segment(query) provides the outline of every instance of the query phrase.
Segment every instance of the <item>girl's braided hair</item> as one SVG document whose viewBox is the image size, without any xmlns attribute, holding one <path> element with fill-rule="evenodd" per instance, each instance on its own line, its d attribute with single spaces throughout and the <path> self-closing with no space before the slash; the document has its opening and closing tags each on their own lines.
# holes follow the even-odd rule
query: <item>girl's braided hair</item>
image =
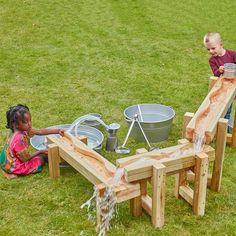
<svg viewBox="0 0 236 236">
<path fill-rule="evenodd" d="M 15 128 L 19 121 L 23 121 L 24 119 L 24 115 L 27 113 L 29 113 L 29 108 L 25 105 L 19 104 L 17 105 L 9 108 L 9 109 L 6 113 L 7 123 L 6 128 L 8 128 L 12 130 L 13 133 L 15 129 Z"/>
</svg>

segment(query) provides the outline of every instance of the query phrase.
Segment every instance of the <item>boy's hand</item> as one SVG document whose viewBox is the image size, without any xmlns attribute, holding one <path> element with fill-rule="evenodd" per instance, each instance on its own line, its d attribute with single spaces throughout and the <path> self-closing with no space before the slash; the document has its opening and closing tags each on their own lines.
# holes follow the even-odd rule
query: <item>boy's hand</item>
<svg viewBox="0 0 236 236">
<path fill-rule="evenodd" d="M 63 136 L 64 136 L 65 130 L 64 129 L 60 129 L 59 132 L 60 135 Z"/>
<path fill-rule="evenodd" d="M 220 66 L 219 69 L 219 71 L 222 75 L 224 72 L 224 66 Z"/>
</svg>

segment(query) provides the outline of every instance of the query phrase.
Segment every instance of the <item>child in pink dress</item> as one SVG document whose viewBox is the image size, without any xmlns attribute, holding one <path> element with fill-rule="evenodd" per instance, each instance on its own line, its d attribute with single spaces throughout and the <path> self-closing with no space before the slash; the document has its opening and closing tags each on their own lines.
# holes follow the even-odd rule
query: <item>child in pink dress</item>
<svg viewBox="0 0 236 236">
<path fill-rule="evenodd" d="M 32 129 L 31 116 L 30 112 L 28 107 L 24 105 L 19 104 L 16 106 L 12 107 L 6 112 L 7 122 L 6 128 L 9 128 L 11 131 L 8 137 L 0 156 L 0 165 L 3 171 L 3 174 L 10 175 L 26 175 L 34 173 L 41 172 L 44 164 L 44 160 L 42 155 L 47 155 L 47 150 L 41 150 L 34 153 L 30 155 L 30 148 L 29 141 L 30 137 L 34 135 L 38 135 L 59 134 L 64 135 L 64 130 L 56 129 Z"/>
</svg>

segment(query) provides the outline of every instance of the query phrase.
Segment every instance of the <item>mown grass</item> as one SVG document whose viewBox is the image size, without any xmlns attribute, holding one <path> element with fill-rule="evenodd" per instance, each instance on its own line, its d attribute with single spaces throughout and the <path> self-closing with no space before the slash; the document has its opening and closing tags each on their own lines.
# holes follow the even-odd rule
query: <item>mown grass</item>
<svg viewBox="0 0 236 236">
<path fill-rule="evenodd" d="M 176 114 L 169 139 L 156 145 L 163 147 L 174 145 L 181 136 L 182 121 L 185 111 L 195 112 L 207 94 L 208 78 L 211 74 L 207 61 L 208 55 L 202 44 L 203 35 L 209 31 L 219 31 L 222 35 L 226 48 L 236 49 L 235 23 L 234 19 L 236 3 L 228 0 L 224 1 L 152 1 L 84 1 L 8 0 L 0 0 L 0 72 L 1 78 L 0 93 L 1 99 L 0 114 L 1 148 L 6 137 L 5 121 L 5 113 L 9 106 L 19 103 L 27 104 L 31 109 L 34 127 L 45 127 L 58 124 L 70 123 L 80 116 L 92 112 L 100 113 L 106 123 L 118 122 L 122 125 L 117 137 L 121 143 L 127 131 L 123 116 L 123 110 L 128 106 L 140 103 L 159 103 L 174 107 Z M 93 222 L 88 221 L 86 213 L 80 206 L 91 196 L 93 189 L 91 184 L 71 168 L 62 169 L 61 178 L 57 181 L 53 181 L 48 178 L 48 167 L 46 166 L 41 174 L 34 175 L 9 181 L 0 176 L 0 235 L 96 235 Z M 145 214 L 137 218 L 130 216 L 128 203 L 119 204 L 119 215 L 112 223 L 113 227 L 107 235 L 235 235 L 236 212 L 235 201 L 236 157 L 234 149 L 227 147 L 226 151 L 221 193 L 215 193 L 208 190 L 207 194 L 206 213 L 204 217 L 193 216 L 190 206 L 173 196 L 173 179 L 169 177 L 167 183 L 165 225 L 161 231 L 155 230 L 150 223 L 150 218 Z M 114 153 L 107 153 L 103 147 L 102 154 L 114 163 L 120 156 Z M 127 145 L 132 151 L 145 145 L 130 139 Z"/>
</svg>

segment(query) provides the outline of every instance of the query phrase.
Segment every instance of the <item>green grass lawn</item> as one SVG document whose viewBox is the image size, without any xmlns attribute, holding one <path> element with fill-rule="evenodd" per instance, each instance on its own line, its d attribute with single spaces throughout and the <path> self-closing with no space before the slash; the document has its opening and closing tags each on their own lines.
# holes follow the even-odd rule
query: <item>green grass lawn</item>
<svg viewBox="0 0 236 236">
<path fill-rule="evenodd" d="M 209 77 L 211 73 L 208 63 L 208 55 L 202 44 L 203 35 L 209 31 L 217 31 L 221 33 L 226 48 L 236 49 L 235 18 L 236 2 L 231 0 L 190 1 L 156 1 L 152 0 L 134 1 L 117 1 L 41 0 L 0 0 L 0 139 L 1 149 L 6 138 L 5 113 L 9 107 L 18 103 L 26 104 L 31 108 L 34 128 L 47 127 L 52 125 L 72 123 L 77 117 L 93 112 L 102 114 L 103 120 L 107 123 L 117 122 L 122 125 L 117 136 L 121 144 L 127 132 L 123 114 L 124 108 L 139 103 L 159 103 L 173 107 L 176 113 L 169 139 L 156 145 L 163 147 L 175 145 L 181 134 L 183 116 L 185 112 L 195 112 L 207 94 Z M 0 235 L 96 235 L 94 223 L 87 219 L 86 210 L 79 208 L 92 195 L 93 186 L 72 168 L 61 169 L 61 178 L 56 182 L 48 178 L 48 166 L 45 167 L 42 173 L 15 179 L 10 181 L 0 176 Z M 185 202 L 174 197 L 173 190 L 173 178 L 167 178 L 165 225 L 161 231 L 153 229 L 149 218 L 145 213 L 140 217 L 132 217 L 129 212 L 129 203 L 123 203 L 118 206 L 119 214 L 112 222 L 112 228 L 107 235 L 236 235 L 236 154 L 234 149 L 226 147 L 221 193 L 207 192 L 206 211 L 204 217 L 193 216 L 190 206 Z M 132 150 L 131 154 L 135 154 L 135 149 L 148 146 L 129 139 L 127 146 Z M 121 155 L 106 152 L 103 144 L 102 155 L 114 163 Z"/>
</svg>

